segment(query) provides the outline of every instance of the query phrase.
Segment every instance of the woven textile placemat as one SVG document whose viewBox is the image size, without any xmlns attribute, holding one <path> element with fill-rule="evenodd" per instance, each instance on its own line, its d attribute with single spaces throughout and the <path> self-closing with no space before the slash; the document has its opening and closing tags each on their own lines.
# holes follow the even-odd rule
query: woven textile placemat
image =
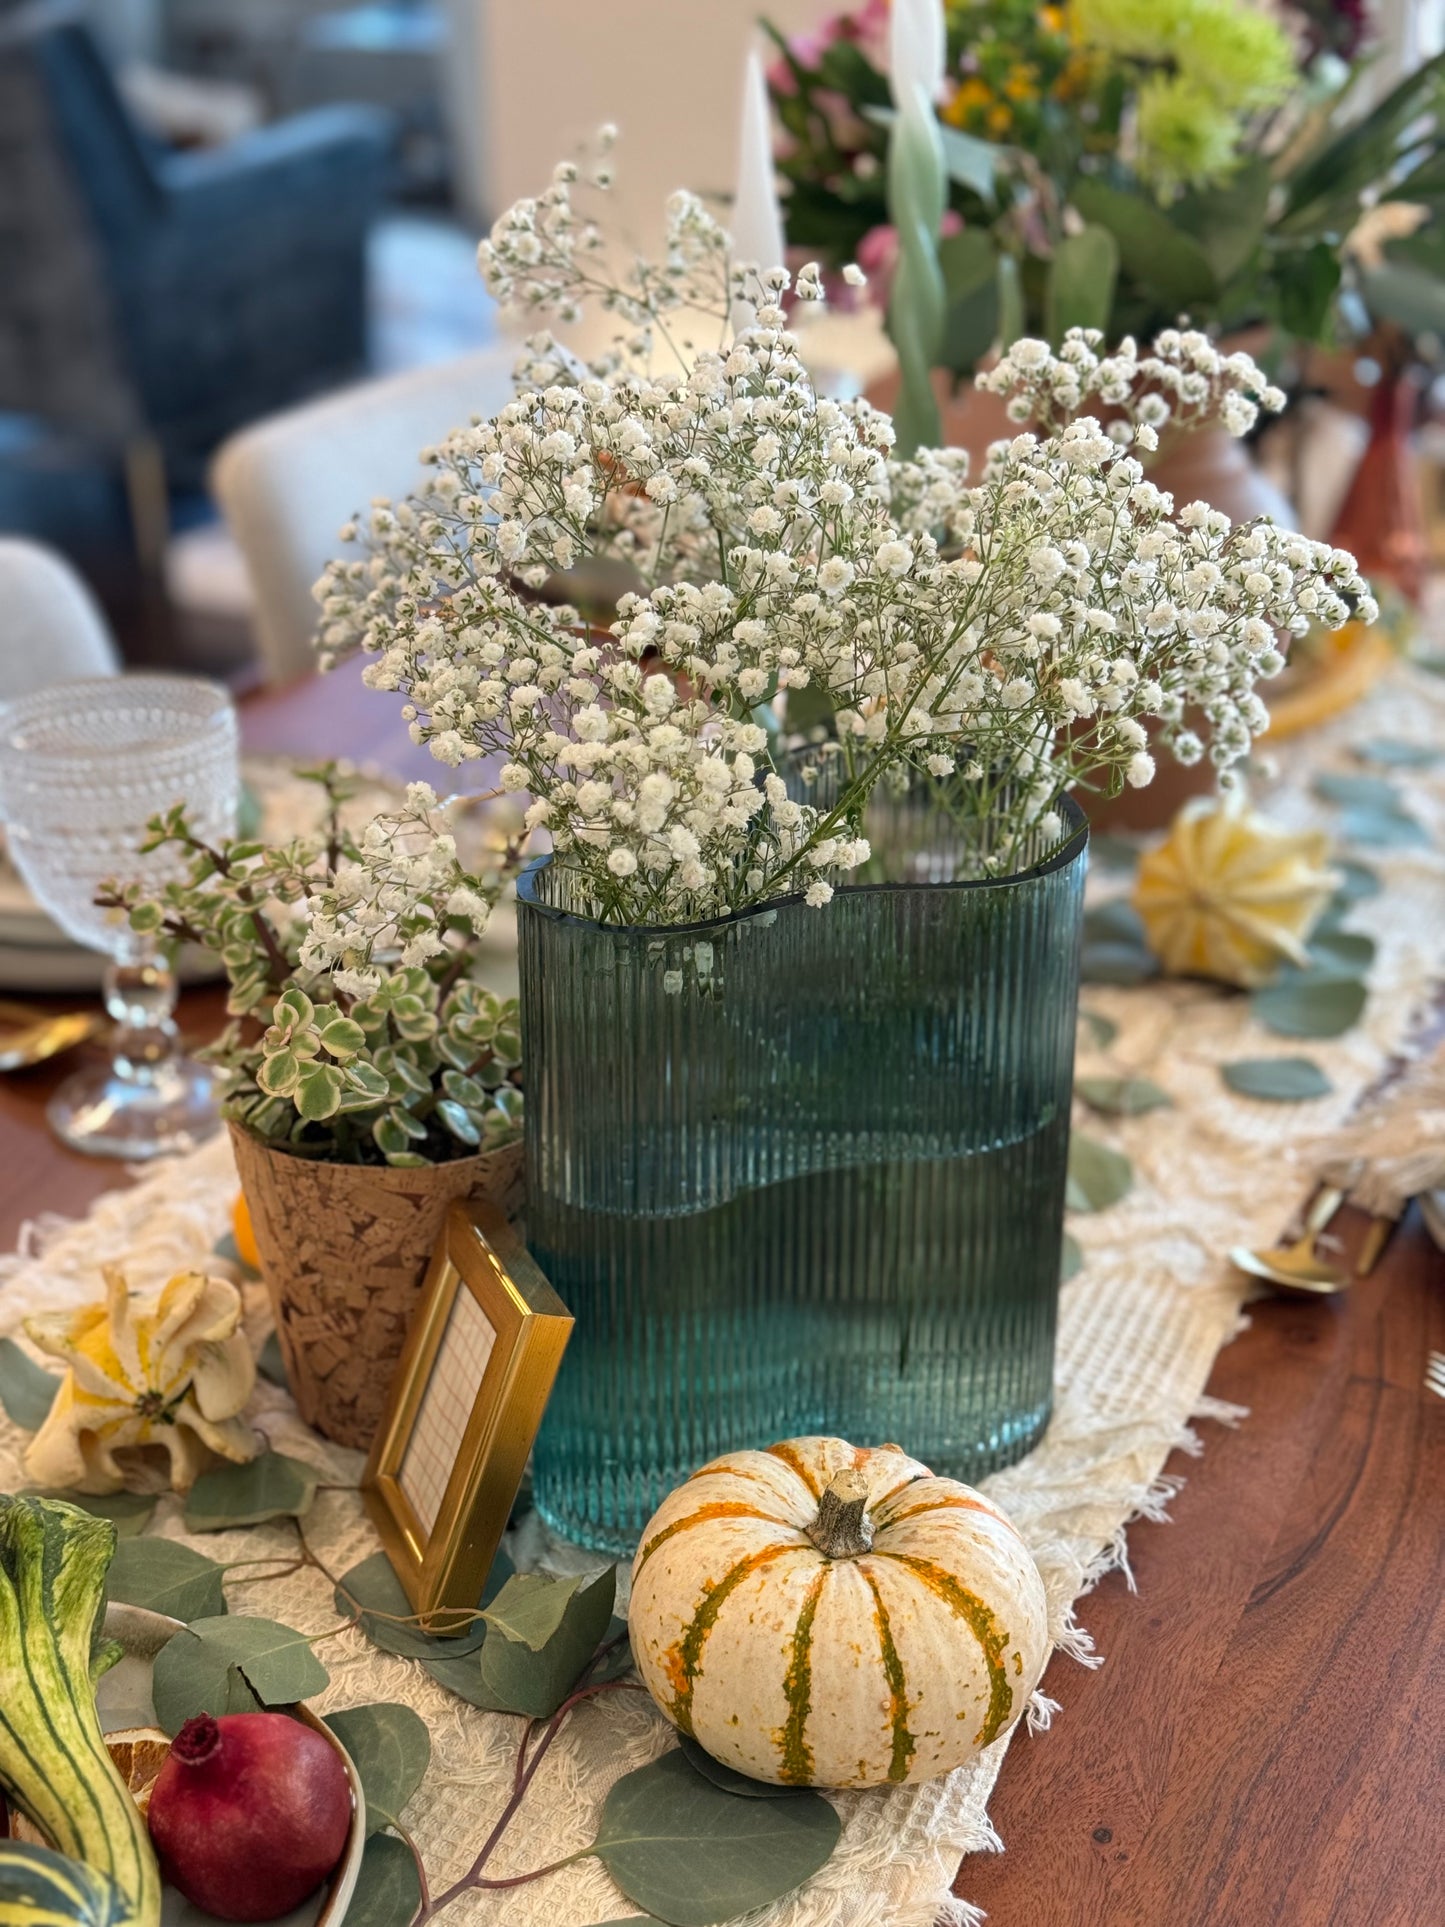
<svg viewBox="0 0 1445 1927">
<path fill-rule="evenodd" d="M 1222 1256 L 1231 1242 L 1271 1242 L 1309 1184 L 1315 1150 L 1405 1044 L 1445 965 L 1445 763 L 1405 774 L 1411 811 L 1430 833 L 1431 847 L 1359 851 L 1384 886 L 1357 919 L 1378 941 L 1365 1018 L 1343 1037 L 1296 1046 L 1258 1027 L 1246 999 L 1193 983 L 1086 989 L 1084 1003 L 1119 1026 L 1104 1063 L 1084 1040 L 1081 1069 L 1147 1075 L 1168 1090 L 1174 1105 L 1135 1120 L 1088 1120 L 1087 1129 L 1122 1148 L 1135 1164 L 1135 1188 L 1117 1207 L 1072 1222 L 1086 1262 L 1062 1293 L 1055 1414 L 1045 1440 L 1026 1461 L 986 1482 L 1026 1536 L 1046 1579 L 1055 1641 L 1085 1665 L 1095 1658 L 1075 1605 L 1104 1572 L 1126 1564 L 1125 1528 L 1136 1516 L 1159 1517 L 1180 1481 L 1163 1466 L 1175 1449 L 1200 1450 L 1194 1420 L 1239 1421 L 1244 1414 L 1203 1396 L 1215 1354 L 1238 1328 L 1247 1289 Z M 962 1854 L 1000 1846 L 986 1808 L 1008 1739 L 947 1779 L 922 1787 L 837 1796 L 845 1832 L 832 1860 L 806 1890 L 753 1918 L 758 1927 L 965 1927 L 978 1911 L 949 1895 Z M 202 1261 L 228 1226 L 236 1180 L 228 1142 L 220 1140 L 102 1199 L 83 1223 L 29 1226 L 20 1251 L 0 1265 L 0 1328 L 13 1329 L 28 1311 L 99 1296 L 99 1265 L 123 1263 L 134 1287 L 155 1287 L 174 1270 Z M 381 1653 L 352 1630 L 322 1648 L 332 1677 L 321 1710 L 381 1699 L 410 1702 L 432 1729 L 433 1765 L 408 1815 L 436 1888 L 463 1873 L 509 1792 L 518 1723 L 465 1706 L 410 1663 Z M 671 1731 L 640 1695 L 622 1694 L 579 1708 L 549 1756 L 490 1873 L 519 1873 L 587 1845 L 608 1785 L 671 1744 Z M 1287 825 L 1333 827 L 1335 812 L 1312 795 L 1308 779 L 1321 769 L 1361 770 L 1349 746 L 1376 738 L 1445 745 L 1445 681 L 1402 667 L 1338 723 L 1279 751 L 1280 778 L 1255 800 Z M 586 1860 L 530 1887 L 462 1898 L 451 1912 L 460 1927 L 585 1927 L 633 1912 L 598 1863 Z M 1296 1054 L 1302 1048 L 1332 1080 L 1331 1096 L 1294 1106 L 1251 1101 L 1229 1091 L 1217 1067 L 1238 1058 Z M 314 1571 L 276 1582 L 228 1581 L 232 1604 L 317 1632 L 336 1621 L 329 1588 Z M 360 1458 L 321 1442 L 301 1425 L 286 1394 L 262 1381 L 254 1414 L 274 1446 L 316 1463 L 327 1482 L 355 1483 Z M 344 1571 L 376 1547 L 354 1492 L 322 1491 L 307 1522 L 308 1536 L 333 1571 Z M 290 1529 L 274 1525 L 194 1542 L 221 1561 L 291 1549 Z M 22 1434 L 0 1421 L 0 1488 L 21 1485 Z M 248 1328 L 259 1345 L 269 1323 L 262 1293 L 248 1288 Z M 164 1500 L 152 1530 L 183 1539 L 176 1502 Z M 566 1550 L 534 1543 L 529 1549 L 547 1565 L 566 1566 Z M 1059 1709 L 1039 1703 L 1031 1723 L 1044 1726 Z"/>
</svg>

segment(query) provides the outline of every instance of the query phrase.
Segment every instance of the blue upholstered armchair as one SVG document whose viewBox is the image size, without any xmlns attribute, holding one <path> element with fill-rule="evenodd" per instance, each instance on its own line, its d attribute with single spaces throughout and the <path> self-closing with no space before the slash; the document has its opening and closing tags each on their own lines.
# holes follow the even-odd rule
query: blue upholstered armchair
<svg viewBox="0 0 1445 1927">
<path fill-rule="evenodd" d="M 157 444 L 173 481 L 196 479 L 210 451 L 236 427 L 353 373 L 365 359 L 365 236 L 385 185 L 391 129 L 385 116 L 361 107 L 329 107 L 269 126 L 216 150 L 174 154 L 152 143 L 131 117 L 89 32 L 80 22 L 34 6 L 0 17 L 0 65 L 10 70 L 0 93 L 27 107 L 25 142 L 51 139 L 64 165 L 44 167 L 32 153 L 21 167 L 0 169 L 0 371 L 0 407 L 65 416 L 65 386 L 81 376 L 73 353 L 59 367 L 43 311 L 46 286 L 77 287 L 75 272 L 52 273 L 43 258 L 64 243 L 55 223 L 84 224 L 95 298 L 103 307 L 104 354 L 112 379 L 124 389 L 131 431 Z M 34 188 L 46 177 L 69 206 L 37 211 Z M 19 326 L 3 312 L 14 303 L 28 306 Z M 14 259 L 28 237 L 35 260 Z"/>
</svg>

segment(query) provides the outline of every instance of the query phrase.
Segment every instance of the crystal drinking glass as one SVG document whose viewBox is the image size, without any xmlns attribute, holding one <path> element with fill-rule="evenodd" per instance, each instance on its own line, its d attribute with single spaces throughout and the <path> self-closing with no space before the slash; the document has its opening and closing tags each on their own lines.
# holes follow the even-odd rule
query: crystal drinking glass
<svg viewBox="0 0 1445 1927">
<path fill-rule="evenodd" d="M 239 783 L 236 713 L 224 688 L 198 679 L 146 674 L 54 684 L 0 708 L 0 801 L 11 857 L 36 900 L 77 943 L 108 954 L 104 1001 L 115 1024 L 110 1061 L 83 1068 L 59 1087 L 48 1108 L 49 1122 L 63 1141 L 80 1151 L 137 1160 L 191 1147 L 215 1129 L 218 1119 L 211 1072 L 179 1051 L 175 1022 L 176 979 L 151 938 L 135 935 L 122 914 L 96 906 L 97 891 L 108 879 L 156 887 L 184 873 L 186 857 L 173 845 L 141 857 L 148 819 L 183 801 L 198 837 L 212 844 L 234 833 Z"/>
</svg>

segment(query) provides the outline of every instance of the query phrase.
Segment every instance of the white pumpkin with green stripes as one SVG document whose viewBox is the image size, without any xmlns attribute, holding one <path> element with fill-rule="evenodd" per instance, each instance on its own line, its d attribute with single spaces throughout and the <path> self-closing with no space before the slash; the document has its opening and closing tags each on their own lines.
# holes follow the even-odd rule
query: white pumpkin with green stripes
<svg viewBox="0 0 1445 1927">
<path fill-rule="evenodd" d="M 629 1622 L 633 1652 L 647 1688 L 668 1718 L 718 1760 L 761 1781 L 842 1788 L 920 1781 L 946 1773 L 1010 1729 L 1026 1708 L 1048 1658 L 1046 1599 L 1035 1561 L 1005 1514 L 970 1486 L 938 1477 L 892 1444 L 866 1450 L 816 1436 L 728 1455 L 707 1465 L 669 1496 L 648 1525 L 634 1562 Z"/>
</svg>

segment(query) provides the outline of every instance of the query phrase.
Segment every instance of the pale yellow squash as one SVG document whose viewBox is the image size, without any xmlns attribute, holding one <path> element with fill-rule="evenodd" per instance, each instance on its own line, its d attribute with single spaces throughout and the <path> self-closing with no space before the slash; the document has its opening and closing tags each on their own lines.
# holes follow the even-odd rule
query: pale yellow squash
<svg viewBox="0 0 1445 1927">
<path fill-rule="evenodd" d="M 1164 842 L 1141 858 L 1133 898 L 1151 949 L 1167 974 L 1204 977 L 1247 988 L 1268 982 L 1283 963 L 1302 965 L 1309 961 L 1305 943 L 1334 894 L 1338 880 L 1329 867 L 1330 839 L 1321 832 L 1288 832 L 1270 823 L 1233 798 L 1227 801 L 1199 800 L 1182 809 Z"/>
<path fill-rule="evenodd" d="M 669 1719 L 717 1759 L 750 1776 L 773 1783 L 844 1787 L 920 1781 L 948 1772 L 1010 1729 L 1024 1711 L 1048 1657 L 1046 1600 L 1035 1562 L 1010 1520 L 976 1490 L 933 1474 L 893 1445 L 864 1450 L 832 1438 L 804 1438 L 715 1460 L 669 1496 L 648 1525 L 634 1562 L 629 1622 L 634 1655 L 647 1688 Z"/>
</svg>

